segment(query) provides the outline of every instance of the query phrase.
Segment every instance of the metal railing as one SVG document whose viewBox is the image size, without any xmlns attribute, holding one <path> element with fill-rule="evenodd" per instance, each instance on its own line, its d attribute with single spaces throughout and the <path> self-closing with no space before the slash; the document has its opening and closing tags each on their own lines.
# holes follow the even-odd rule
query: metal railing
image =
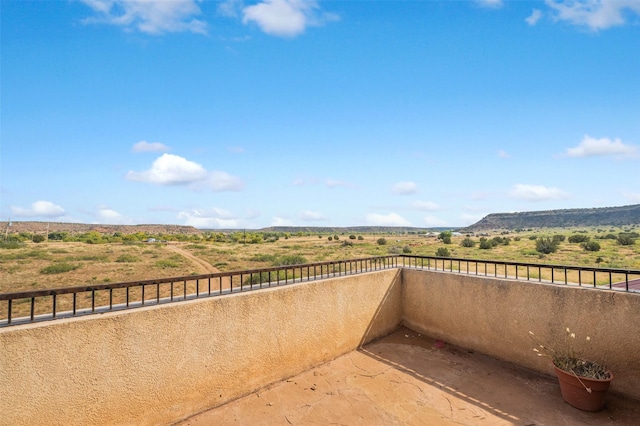
<svg viewBox="0 0 640 426">
<path fill-rule="evenodd" d="M 426 256 L 401 255 L 403 267 L 408 267 L 474 275 L 490 276 L 502 278 L 570 285 L 585 286 L 601 289 L 609 289 L 629 291 L 635 291 L 634 286 L 640 291 L 640 270 L 605 268 L 516 262 L 458 258 Z"/>
<path fill-rule="evenodd" d="M 137 281 L 39 290 L 0 294 L 0 316 L 0 327 L 112 311 L 221 295 L 295 283 L 355 274 L 398 267 L 398 255 L 383 256 L 282 266 L 258 269 Z"/>
<path fill-rule="evenodd" d="M 626 291 L 640 291 L 640 270 L 601 268 L 471 259 L 408 255 L 389 255 L 384 256 L 273 267 L 249 270 L 148 280 L 0 294 L 0 316 L 0 327 L 139 307 L 222 295 L 271 287 L 393 268 L 411 268 L 491 277 Z"/>
</svg>

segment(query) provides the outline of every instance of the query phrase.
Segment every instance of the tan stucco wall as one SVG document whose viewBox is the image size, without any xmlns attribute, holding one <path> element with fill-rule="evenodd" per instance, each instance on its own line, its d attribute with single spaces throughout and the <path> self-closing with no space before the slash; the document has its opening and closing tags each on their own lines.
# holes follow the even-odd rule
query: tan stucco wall
<svg viewBox="0 0 640 426">
<path fill-rule="evenodd" d="M 563 336 L 567 327 L 576 333 L 577 341 L 591 337 L 586 354 L 595 360 L 604 360 L 613 373 L 612 390 L 640 400 L 640 294 L 598 290 L 568 286 L 546 284 L 404 269 L 403 274 L 403 323 L 412 329 L 445 341 L 545 373 L 553 374 L 549 358 L 537 357 L 533 351 L 534 343 L 529 334 L 531 330 L 544 342 L 552 342 L 555 336 Z"/>
<path fill-rule="evenodd" d="M 167 424 L 229 401 L 279 380 L 289 377 L 355 349 L 364 343 L 387 334 L 400 324 L 401 296 L 400 270 L 396 269 L 234 295 L 145 308 L 122 312 L 0 329 L 0 425 L 78 425 Z"/>
</svg>

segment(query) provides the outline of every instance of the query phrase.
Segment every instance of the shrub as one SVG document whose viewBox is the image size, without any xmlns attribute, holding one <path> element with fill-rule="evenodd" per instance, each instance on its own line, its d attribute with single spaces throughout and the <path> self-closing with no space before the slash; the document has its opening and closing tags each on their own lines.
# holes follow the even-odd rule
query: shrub
<svg viewBox="0 0 640 426">
<path fill-rule="evenodd" d="M 491 249 L 494 247 L 493 242 L 489 240 L 483 237 L 483 238 L 480 239 L 480 243 L 479 248 L 484 250 Z"/>
<path fill-rule="evenodd" d="M 346 241 L 346 240 L 341 243 L 341 245 L 342 247 L 353 246 L 353 242 L 351 241 Z"/>
<path fill-rule="evenodd" d="M 358 236 L 358 238 L 357 238 L 359 241 L 364 240 L 363 236 Z"/>
<path fill-rule="evenodd" d="M 337 234 L 333 236 L 334 240 L 338 241 L 339 240 L 339 236 Z"/>
<path fill-rule="evenodd" d="M 469 237 L 467 237 L 463 239 L 460 244 L 463 247 L 474 247 L 476 243 L 476 241 L 475 241 Z"/>
<path fill-rule="evenodd" d="M 354 240 L 356 239 L 356 236 L 355 235 L 351 235 L 350 234 L 349 239 Z"/>
<path fill-rule="evenodd" d="M 450 257 L 450 252 L 447 248 L 443 247 L 441 247 L 437 249 L 435 256 L 440 257 Z"/>
<path fill-rule="evenodd" d="M 407 254 L 411 253 L 412 250 L 411 249 L 409 246 L 404 246 L 402 250 L 403 253 Z"/>
<path fill-rule="evenodd" d="M 65 262 L 57 263 L 46 267 L 40 270 L 40 273 L 45 274 L 56 274 L 68 272 L 79 268 L 79 265 L 70 264 Z"/>
<path fill-rule="evenodd" d="M 130 254 L 121 254 L 115 261 L 115 262 L 122 263 L 131 263 L 138 262 L 141 260 L 140 259 Z"/>
<path fill-rule="evenodd" d="M 328 241 L 332 241 L 333 239 L 332 235 L 331 237 L 330 235 L 328 238 Z"/>
<path fill-rule="evenodd" d="M 590 239 L 590 237 L 586 235 L 582 234 L 583 235 L 571 235 L 568 239 L 569 242 L 572 243 L 581 243 L 588 242 Z"/>
<path fill-rule="evenodd" d="M 377 244 L 379 245 L 383 245 L 387 244 L 387 240 L 384 238 L 380 238 L 377 240 Z"/>
<path fill-rule="evenodd" d="M 35 243 L 40 243 L 45 241 L 45 237 L 42 235 L 35 235 L 32 237 L 32 241 Z"/>
<path fill-rule="evenodd" d="M 538 237 L 536 235 L 532 235 L 528 237 L 530 238 L 528 239 L 532 240 L 536 240 Z"/>
<path fill-rule="evenodd" d="M 438 239 L 442 240 L 445 244 L 451 244 L 452 231 L 444 231 L 439 234 Z"/>
<path fill-rule="evenodd" d="M 557 235 L 553 235 L 553 241 L 559 243 L 565 241 L 566 237 L 564 235 L 558 234 Z"/>
<path fill-rule="evenodd" d="M 14 249 L 23 248 L 24 244 L 18 241 L 13 240 L 11 241 L 0 242 L 0 248 L 7 249 Z"/>
<path fill-rule="evenodd" d="M 553 241 L 551 238 L 545 237 L 541 237 L 536 240 L 536 251 L 542 254 L 547 254 L 554 253 L 558 247 L 558 243 Z"/>
<path fill-rule="evenodd" d="M 156 260 L 155 266 L 161 268 L 165 269 L 168 268 L 176 268 L 180 266 L 180 264 L 174 260 L 168 259 L 162 259 L 157 261 Z"/>
<path fill-rule="evenodd" d="M 588 251 L 592 251 L 595 252 L 600 251 L 601 247 L 599 243 L 594 241 L 588 241 L 590 242 L 585 242 L 581 244 L 584 250 Z"/>
<path fill-rule="evenodd" d="M 274 266 L 284 266 L 302 264 L 307 263 L 306 259 L 303 256 L 299 255 L 286 255 L 279 258 L 274 262 Z"/>
<path fill-rule="evenodd" d="M 634 233 L 622 233 L 618 235 L 617 240 L 618 244 L 626 246 L 635 244 L 635 239 L 633 235 Z"/>
</svg>

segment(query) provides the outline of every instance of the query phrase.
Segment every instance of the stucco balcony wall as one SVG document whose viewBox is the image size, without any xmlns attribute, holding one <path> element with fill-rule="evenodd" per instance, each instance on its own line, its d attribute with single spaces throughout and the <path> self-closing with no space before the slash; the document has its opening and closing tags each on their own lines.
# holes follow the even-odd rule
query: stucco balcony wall
<svg viewBox="0 0 640 426">
<path fill-rule="evenodd" d="M 0 329 L 0 425 L 151 425 L 168 424 L 230 401 L 273 383 L 293 376 L 351 351 L 368 342 L 391 332 L 399 326 L 401 310 L 401 269 L 381 271 L 230 295 L 77 318 Z"/>
<path fill-rule="evenodd" d="M 533 350 L 535 343 L 529 334 L 531 330 L 541 342 L 562 344 L 568 327 L 576 336 L 574 342 L 577 349 L 583 348 L 583 355 L 595 361 L 603 361 L 615 374 L 610 391 L 621 393 L 640 401 L 640 293 L 582 288 L 570 285 L 558 285 L 410 269 L 406 268 L 402 272 L 403 294 L 403 324 L 418 332 L 522 366 L 551 375 L 553 372 L 549 358 L 536 356 Z"/>
</svg>

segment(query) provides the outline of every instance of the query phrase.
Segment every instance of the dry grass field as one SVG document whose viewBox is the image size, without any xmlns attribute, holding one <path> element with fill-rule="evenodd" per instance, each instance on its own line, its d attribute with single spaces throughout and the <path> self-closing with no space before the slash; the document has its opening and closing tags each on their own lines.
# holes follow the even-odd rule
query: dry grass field
<svg viewBox="0 0 640 426">
<path fill-rule="evenodd" d="M 293 259 L 297 262 L 316 262 L 374 256 L 407 252 L 417 255 L 435 255 L 437 248 L 447 248 L 451 256 L 463 258 L 614 268 L 640 269 L 640 240 L 630 246 L 622 246 L 612 239 L 594 239 L 597 234 L 595 230 L 589 230 L 589 235 L 602 246 L 598 252 L 585 251 L 578 243 L 561 242 L 557 252 L 541 256 L 536 250 L 535 236 L 572 235 L 578 230 L 551 229 L 542 231 L 504 235 L 512 240 L 506 245 L 498 245 L 490 249 L 480 249 L 477 244 L 473 247 L 461 247 L 463 236 L 453 236 L 451 244 L 445 244 L 436 238 L 413 235 L 362 235 L 363 240 L 349 239 L 349 235 L 340 235 L 338 240 L 328 240 L 329 235 L 297 236 L 256 244 L 246 244 L 226 242 L 181 242 L 124 244 L 120 243 L 92 244 L 54 241 L 39 243 L 29 242 L 18 248 L 0 248 L 0 293 L 45 289 L 204 274 L 217 271 L 234 271 L 274 266 Z M 384 246 L 377 243 L 378 238 L 385 238 L 387 242 Z M 620 228 L 605 231 L 620 232 Z"/>
<path fill-rule="evenodd" d="M 480 249 L 478 243 L 473 247 L 463 247 L 461 243 L 465 236 L 454 236 L 448 245 L 434 236 L 427 237 L 414 234 L 396 235 L 389 234 L 361 235 L 354 239 L 347 235 L 330 235 L 297 236 L 253 244 L 229 242 L 194 241 L 186 242 L 89 244 L 81 242 L 50 241 L 39 243 L 27 242 L 17 246 L 0 248 L 0 294 L 36 290 L 198 275 L 271 267 L 281 265 L 351 259 L 392 254 L 435 255 L 437 250 L 446 248 L 452 257 L 485 260 L 632 269 L 640 270 L 640 240 L 633 245 L 623 246 L 612 239 L 594 238 L 605 231 L 588 230 L 586 234 L 601 245 L 600 251 L 594 252 L 584 250 L 579 243 L 568 243 L 568 237 L 586 230 L 550 229 L 542 231 L 489 235 L 488 239 L 510 237 L 509 245 L 499 244 L 490 249 Z M 147 286 L 144 300 L 152 300 L 158 297 L 196 293 L 196 280 L 181 280 L 175 285 Z M 536 251 L 536 237 L 564 235 L 567 239 L 559 244 L 557 252 L 543 255 Z M 110 295 L 106 290 L 95 293 L 97 306 L 108 305 L 111 296 L 114 303 L 124 303 L 127 296 L 123 288 Z M 551 270 L 539 272 L 534 268 L 530 271 L 510 269 L 508 275 L 531 273 L 531 279 L 551 279 Z M 14 302 L 13 316 L 28 315 L 30 310 L 29 298 Z M 586 284 L 608 285 L 610 276 L 601 273 L 597 278 L 581 275 L 581 281 Z M 49 312 L 52 307 L 50 297 L 36 298 L 35 314 Z M 57 310 L 71 310 L 73 299 L 68 294 L 58 297 Z M 84 292 L 77 301 L 78 309 L 91 308 L 92 292 Z M 132 301 L 141 300 L 141 290 L 135 287 L 129 294 Z M 445 267 L 464 270 L 467 265 L 447 262 Z M 480 269 L 480 273 L 504 274 L 503 269 L 496 270 L 491 267 L 486 271 Z M 578 282 L 577 272 L 569 272 L 568 281 Z M 624 276 L 613 275 L 613 282 L 624 280 Z M 230 282 L 226 279 L 219 285 L 226 289 Z M 619 233 L 623 229 L 610 229 L 605 232 Z M 383 237 L 387 243 L 382 245 L 377 242 Z M 480 237 L 471 237 L 477 243 Z"/>
</svg>

